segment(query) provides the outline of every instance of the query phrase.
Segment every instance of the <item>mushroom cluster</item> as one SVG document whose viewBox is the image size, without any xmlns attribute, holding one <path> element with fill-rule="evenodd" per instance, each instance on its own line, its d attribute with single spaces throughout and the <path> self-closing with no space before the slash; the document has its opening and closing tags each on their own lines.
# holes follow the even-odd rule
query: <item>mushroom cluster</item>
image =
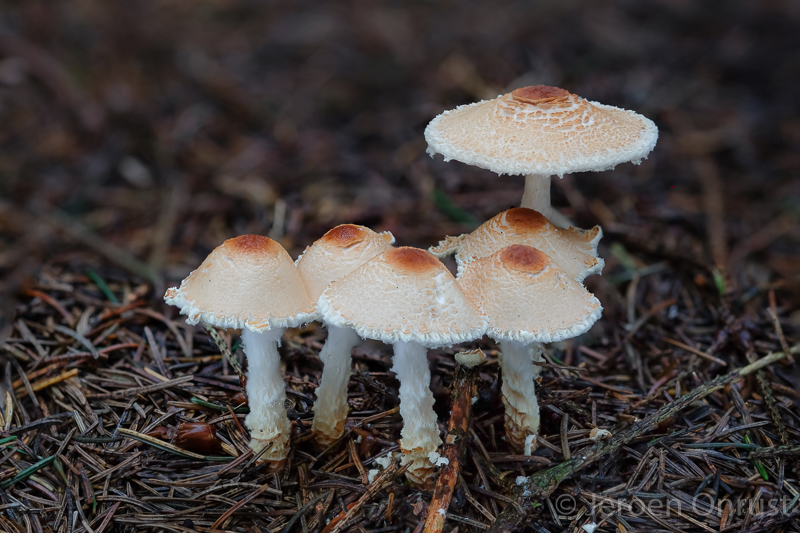
<svg viewBox="0 0 800 533">
<path fill-rule="evenodd" d="M 533 385 L 540 372 L 541 344 L 568 339 L 586 332 L 600 316 L 602 309 L 597 299 L 581 285 L 586 276 L 601 273 L 604 263 L 596 251 L 603 232 L 599 226 L 587 231 L 571 227 L 568 219 L 550 205 L 550 182 L 552 174 L 561 177 L 566 173 L 610 170 L 623 161 L 638 164 L 653 150 L 659 134 L 654 122 L 634 112 L 586 100 L 561 88 L 538 85 L 520 88 L 496 98 L 445 111 L 430 122 L 425 131 L 430 156 L 441 153 L 446 161 L 453 159 L 503 174 L 526 175 L 525 189 L 520 207 L 497 215 L 470 234 L 447 238 L 429 250 L 440 257 L 455 253 L 458 264 L 458 278 L 466 292 L 489 318 L 488 335 L 500 344 L 500 361 L 503 372 L 503 401 L 506 407 L 506 436 L 514 448 L 528 456 L 535 447 L 539 424 L 539 412 Z"/>
<path fill-rule="evenodd" d="M 330 447 L 344 434 L 347 411 L 347 386 L 351 371 L 351 350 L 363 339 L 375 339 L 394 346 L 393 370 L 400 382 L 400 413 L 404 422 L 400 442 L 407 479 L 420 486 L 429 486 L 439 463 L 440 430 L 434 413 L 427 350 L 469 342 L 488 334 L 499 346 L 507 440 L 521 453 L 528 455 L 535 449 L 540 416 L 534 389 L 541 363 L 541 344 L 563 340 L 585 333 L 601 315 L 601 304 L 581 283 L 587 276 L 601 272 L 604 261 L 596 256 L 602 229 L 558 228 L 558 215 L 549 206 L 549 191 L 540 186 L 544 175 L 609 168 L 620 162 L 641 159 L 652 149 L 658 132 L 652 122 L 632 112 L 585 101 L 560 89 L 539 86 L 520 89 L 491 101 L 464 106 L 435 118 L 425 131 L 432 152 L 504 173 L 529 174 L 523 206 L 502 212 L 468 235 L 447 238 L 429 250 L 394 246 L 394 236 L 351 224 L 338 225 L 312 244 L 294 263 L 280 244 L 264 236 L 246 235 L 227 240 L 212 252 L 178 287 L 167 290 L 165 301 L 180 308 L 188 323 L 240 329 L 248 365 L 246 388 L 250 410 L 245 420 L 258 461 L 279 469 L 287 459 L 291 424 L 287 417 L 278 348 L 285 329 L 318 319 L 328 330 L 328 337 L 319 355 L 324 365 L 314 407 L 313 429 L 318 446 Z M 455 278 L 438 258 L 454 253 L 458 268 Z"/>
</svg>

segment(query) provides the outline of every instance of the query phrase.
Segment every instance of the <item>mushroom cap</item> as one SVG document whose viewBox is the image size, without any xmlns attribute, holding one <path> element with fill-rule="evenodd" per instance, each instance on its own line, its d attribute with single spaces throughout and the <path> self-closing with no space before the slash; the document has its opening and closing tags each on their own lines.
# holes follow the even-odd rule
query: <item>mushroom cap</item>
<svg viewBox="0 0 800 533">
<path fill-rule="evenodd" d="M 545 254 L 529 246 L 513 245 L 504 248 L 489 256 L 466 263 L 463 275 L 458 280 L 464 292 L 489 318 L 488 335 L 498 341 L 538 342 L 543 343 L 556 342 L 585 333 L 600 317 L 602 309 L 599 301 L 579 283 L 569 276 Z"/>
<path fill-rule="evenodd" d="M 632 111 L 588 101 L 562 89 L 540 85 L 521 88 L 493 99 L 465 105 L 438 115 L 430 122 L 425 131 L 429 155 L 441 153 L 446 161 L 453 159 L 502 174 L 519 175 L 535 174 L 547 176 L 578 172 L 607 170 L 628 161 L 638 164 L 655 146 L 659 132 L 652 121 Z"/>
<path fill-rule="evenodd" d="M 584 230 L 573 227 L 566 229 L 559 228 L 549 222 L 545 216 L 534 210 L 526 208 L 512 208 L 497 215 L 466 236 L 457 243 L 458 249 L 457 255 L 459 279 L 463 271 L 465 263 L 475 259 L 488 256 L 507 246 L 518 244 L 534 247 L 549 256 L 566 274 L 580 282 L 590 275 L 600 273 L 604 266 L 604 259 L 597 257 L 597 246 L 602 236 L 602 230 L 598 225 L 590 230 Z M 449 239 L 441 242 L 440 247 L 430 248 L 431 252 L 441 257 L 454 249 Z"/>
<path fill-rule="evenodd" d="M 346 276 L 332 283 L 318 301 L 319 312 L 325 321 L 336 326 L 353 328 L 362 338 L 374 339 L 391 344 L 398 342 L 416 342 L 430 348 L 451 345 L 476 339 L 482 336 L 486 329 L 486 318 L 464 294 L 453 276 L 439 260 L 427 251 L 408 247 L 390 249 L 373 258 Z"/>
<path fill-rule="evenodd" d="M 208 324 L 223 328 L 246 328 L 257 333 L 275 328 L 294 327 L 315 319 L 315 310 L 290 256 L 280 244 L 267 237 L 256 235 L 243 235 L 226 241 L 211 252 L 198 268 L 182 281 L 180 287 L 168 289 L 164 298 L 167 303 L 179 307 L 181 314 L 187 315 L 187 324 L 196 324 L 201 320 Z"/>
<path fill-rule="evenodd" d="M 332 229 L 306 249 L 296 262 L 297 269 L 311 299 L 315 302 L 330 283 L 348 274 L 376 255 L 392 248 L 395 239 L 390 232 L 377 233 L 366 227 L 352 224 L 343 224 Z"/>
</svg>

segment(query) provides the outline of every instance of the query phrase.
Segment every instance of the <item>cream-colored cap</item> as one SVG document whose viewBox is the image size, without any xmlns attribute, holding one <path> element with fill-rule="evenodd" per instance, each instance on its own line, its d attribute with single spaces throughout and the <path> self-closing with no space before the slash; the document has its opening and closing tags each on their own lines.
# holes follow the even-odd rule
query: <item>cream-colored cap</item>
<svg viewBox="0 0 800 533">
<path fill-rule="evenodd" d="M 486 319 L 475 306 L 462 292 L 453 276 L 435 256 L 423 250 L 401 246 L 380 254 L 346 276 L 332 283 L 318 301 L 319 312 L 325 321 L 336 326 L 353 328 L 362 338 L 374 339 L 391 344 L 399 341 L 419 343 L 430 348 L 470 341 L 482 336 L 486 328 Z"/>
<path fill-rule="evenodd" d="M 471 233 L 460 237 L 449 237 L 430 249 L 433 254 L 442 257 L 457 251 L 458 273 L 460 278 L 465 263 L 475 259 L 488 256 L 507 246 L 518 244 L 534 247 L 549 256 L 566 274 L 580 282 L 590 275 L 601 273 L 605 261 L 597 256 L 597 246 L 602 236 L 602 230 L 598 225 L 590 230 L 584 230 L 573 227 L 566 229 L 559 228 L 550 223 L 545 216 L 534 210 L 526 208 L 512 208 L 497 215 L 483 224 Z"/>
<path fill-rule="evenodd" d="M 352 224 L 343 224 L 332 229 L 306 249 L 296 262 L 297 269 L 311 299 L 315 302 L 330 283 L 348 274 L 376 255 L 391 249 L 395 240 L 390 232 L 377 233 L 366 227 Z"/>
<path fill-rule="evenodd" d="M 164 299 L 169 304 L 179 307 L 188 324 L 196 324 L 200 321 L 222 328 L 246 328 L 255 332 L 266 331 L 275 328 L 292 327 L 315 320 L 315 310 L 291 258 L 284 248 L 272 239 L 257 235 L 243 235 L 226 241 L 211 252 L 198 268 L 182 281 L 180 287 L 167 289 Z"/>
<path fill-rule="evenodd" d="M 464 292 L 489 318 L 488 335 L 498 341 L 508 341 L 549 343 L 571 338 L 586 332 L 601 316 L 602 308 L 597 298 L 555 264 L 548 256 L 532 247 L 520 245 L 512 245 L 483 258 L 467 263 L 459 282 Z"/>
<path fill-rule="evenodd" d="M 638 164 L 655 146 L 659 132 L 652 121 L 634 112 L 586 100 L 559 88 L 538 85 L 518 89 L 494 99 L 461 106 L 441 114 L 431 121 L 425 131 L 429 154 L 441 153 L 447 161 L 453 159 L 503 174 L 534 174 L 546 176 L 577 172 L 607 170 L 628 161 Z"/>
</svg>

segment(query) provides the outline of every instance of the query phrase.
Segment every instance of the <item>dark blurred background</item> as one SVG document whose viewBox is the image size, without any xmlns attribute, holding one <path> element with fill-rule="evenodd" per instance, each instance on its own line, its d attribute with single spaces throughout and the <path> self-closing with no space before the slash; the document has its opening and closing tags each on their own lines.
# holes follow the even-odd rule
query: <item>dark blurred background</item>
<svg viewBox="0 0 800 533">
<path fill-rule="evenodd" d="M 91 268 L 112 284 L 147 281 L 158 299 L 164 287 L 182 278 L 224 239 L 243 233 L 264 233 L 280 241 L 294 256 L 335 224 L 351 222 L 393 232 L 401 244 L 428 247 L 445 235 L 461 233 L 520 201 L 524 180 L 426 156 L 423 129 L 440 111 L 532 84 L 557 85 L 591 100 L 638 111 L 660 127 L 660 141 L 647 161 L 601 173 L 578 174 L 554 181 L 553 203 L 584 228 L 601 223 L 606 234 L 600 251 L 608 260 L 604 277 L 586 281 L 599 295 L 613 320 L 623 280 L 660 269 L 693 265 L 690 290 L 779 290 L 779 309 L 790 324 L 800 324 L 800 104 L 797 97 L 800 74 L 800 3 L 789 0 L 695 2 L 688 0 L 494 2 L 266 2 L 247 0 L 42 1 L 6 2 L 0 16 L 0 313 L 8 319 L 17 296 L 38 278 Z"/>
</svg>

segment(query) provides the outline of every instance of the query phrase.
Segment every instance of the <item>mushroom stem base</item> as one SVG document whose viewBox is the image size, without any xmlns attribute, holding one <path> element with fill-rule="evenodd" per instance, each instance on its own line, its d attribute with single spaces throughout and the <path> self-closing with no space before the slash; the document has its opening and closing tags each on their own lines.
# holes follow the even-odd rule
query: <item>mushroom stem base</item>
<svg viewBox="0 0 800 533">
<path fill-rule="evenodd" d="M 536 361 L 542 361 L 541 347 L 538 343 L 528 344 L 512 341 L 505 341 L 500 344 L 500 363 L 503 371 L 502 400 L 505 406 L 505 421 L 506 439 L 516 451 L 529 456 L 536 447 L 536 438 L 539 431 L 540 420 L 538 403 L 535 393 L 535 381 L 539 376 L 541 368 L 533 364 Z"/>
<path fill-rule="evenodd" d="M 434 466 L 427 456 L 421 456 L 416 452 L 403 449 L 403 457 L 400 464 L 404 465 L 410 462 L 411 464 L 406 471 L 405 475 L 409 482 L 417 488 L 426 491 L 431 491 L 435 485 L 435 477 Z"/>
<path fill-rule="evenodd" d="M 520 207 L 533 209 L 546 217 L 550 222 L 559 227 L 563 228 L 567 228 L 573 225 L 571 221 L 564 215 L 559 212 L 552 207 L 550 194 L 551 186 L 551 177 L 534 174 L 530 174 L 525 176 L 525 187 L 522 200 Z"/>
<path fill-rule="evenodd" d="M 434 454 L 441 443 L 436 415 L 433 409 L 434 401 L 430 388 L 430 373 L 427 357 L 427 349 L 416 342 L 396 342 L 394 346 L 393 370 L 400 382 L 400 412 L 404 425 L 402 431 L 400 444 L 404 454 L 403 463 L 412 462 L 405 476 L 414 484 L 424 486 L 432 481 L 434 464 L 429 457 Z"/>
<path fill-rule="evenodd" d="M 350 328 L 344 328 L 328 325 L 328 337 L 320 353 L 320 358 L 324 364 L 320 385 L 316 391 L 317 399 L 314 404 L 313 409 L 315 413 L 312 427 L 317 444 L 325 448 L 329 446 L 342 435 L 348 411 L 347 396 L 347 387 L 351 372 L 351 351 L 362 339 Z"/>
<path fill-rule="evenodd" d="M 250 412 L 244 421 L 251 435 L 250 447 L 258 454 L 266 447 L 271 446 L 261 457 L 259 462 L 279 462 L 287 458 L 291 424 L 286 414 L 285 401 L 285 387 L 280 368 L 280 360 L 277 348 L 285 328 L 279 328 L 257 333 L 246 329 L 241 333 L 248 364 L 246 390 Z"/>
</svg>

